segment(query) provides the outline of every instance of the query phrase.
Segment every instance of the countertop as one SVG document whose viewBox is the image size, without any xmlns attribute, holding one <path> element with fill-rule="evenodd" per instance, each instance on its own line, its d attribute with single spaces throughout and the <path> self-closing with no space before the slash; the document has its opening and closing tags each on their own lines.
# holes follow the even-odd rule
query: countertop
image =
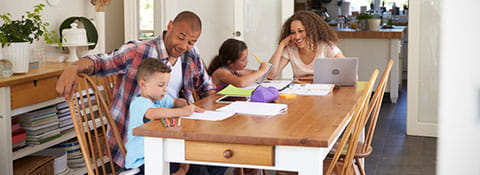
<svg viewBox="0 0 480 175">
<path fill-rule="evenodd" d="M 402 39 L 407 29 L 407 26 L 394 26 L 394 28 L 392 29 L 381 29 L 378 31 L 360 31 L 353 29 L 341 29 L 339 30 L 335 28 L 337 34 L 340 39 L 349 38 L 357 38 L 378 39 Z"/>
</svg>

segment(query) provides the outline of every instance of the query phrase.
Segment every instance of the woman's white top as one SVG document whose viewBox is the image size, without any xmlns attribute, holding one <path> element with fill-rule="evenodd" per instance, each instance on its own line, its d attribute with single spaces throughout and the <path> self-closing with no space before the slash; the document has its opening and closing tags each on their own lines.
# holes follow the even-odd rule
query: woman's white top
<svg viewBox="0 0 480 175">
<path fill-rule="evenodd" d="M 295 77 L 299 77 L 304 76 L 309 74 L 313 74 L 314 68 L 314 62 L 313 60 L 310 64 L 306 64 L 300 59 L 299 52 L 299 51 L 297 47 L 292 47 L 288 46 L 283 50 L 282 57 L 283 57 L 287 59 L 291 64 L 293 72 Z M 315 59 L 322 58 L 332 58 L 336 55 L 343 52 L 335 45 L 329 46 L 328 44 L 324 43 L 320 43 L 317 47 L 317 52 L 315 58 Z"/>
</svg>

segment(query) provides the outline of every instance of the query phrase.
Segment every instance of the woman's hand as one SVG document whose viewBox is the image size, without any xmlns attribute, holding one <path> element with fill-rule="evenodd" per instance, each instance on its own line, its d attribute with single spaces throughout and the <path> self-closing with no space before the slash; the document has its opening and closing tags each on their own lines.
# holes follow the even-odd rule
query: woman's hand
<svg viewBox="0 0 480 175">
<path fill-rule="evenodd" d="M 293 42 L 293 35 L 290 35 L 286 37 L 280 42 L 279 46 L 282 47 L 290 46 L 291 47 L 295 47 L 295 44 Z"/>
</svg>

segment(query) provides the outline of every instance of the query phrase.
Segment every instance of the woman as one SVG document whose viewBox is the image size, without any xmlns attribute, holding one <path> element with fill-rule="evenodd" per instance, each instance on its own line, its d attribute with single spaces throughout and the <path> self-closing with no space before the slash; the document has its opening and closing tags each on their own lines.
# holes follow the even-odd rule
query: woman
<svg viewBox="0 0 480 175">
<path fill-rule="evenodd" d="M 303 79 L 311 79 L 313 75 L 313 71 L 314 59 L 319 58 L 340 58 L 345 57 L 341 51 L 336 45 L 338 42 L 338 38 L 334 30 L 318 15 L 310 11 L 298 11 L 293 15 L 283 24 L 278 46 L 275 52 L 269 62 L 273 65 L 272 70 L 269 74 L 268 78 L 271 79 L 275 78 L 290 61 L 294 75 L 294 78 Z"/>
</svg>

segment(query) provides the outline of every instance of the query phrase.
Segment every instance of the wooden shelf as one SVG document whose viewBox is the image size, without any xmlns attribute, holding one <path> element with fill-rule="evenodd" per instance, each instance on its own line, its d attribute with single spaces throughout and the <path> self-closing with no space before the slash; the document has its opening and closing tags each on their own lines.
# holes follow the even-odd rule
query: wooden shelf
<svg viewBox="0 0 480 175">
<path fill-rule="evenodd" d="M 63 142 L 75 137 L 76 137 L 76 135 L 74 131 L 72 131 L 65 134 L 64 134 L 60 137 L 50 141 L 43 144 L 38 145 L 28 146 L 24 148 L 19 150 L 12 153 L 12 159 L 15 160 L 29 155 L 34 153 L 45 149 Z M 96 122 L 96 126 L 100 126 L 100 120 L 99 118 L 94 122 Z M 91 121 L 89 121 L 89 124 L 92 129 L 93 125 Z M 106 118 L 103 118 L 105 124 L 107 122 Z"/>
<path fill-rule="evenodd" d="M 11 112 L 11 116 L 15 116 L 21 114 L 32 111 L 48 106 L 54 105 L 56 104 L 64 101 L 64 99 L 63 97 L 60 97 L 46 101 L 34 104 L 22 107 L 17 108 L 12 110 Z"/>
</svg>

